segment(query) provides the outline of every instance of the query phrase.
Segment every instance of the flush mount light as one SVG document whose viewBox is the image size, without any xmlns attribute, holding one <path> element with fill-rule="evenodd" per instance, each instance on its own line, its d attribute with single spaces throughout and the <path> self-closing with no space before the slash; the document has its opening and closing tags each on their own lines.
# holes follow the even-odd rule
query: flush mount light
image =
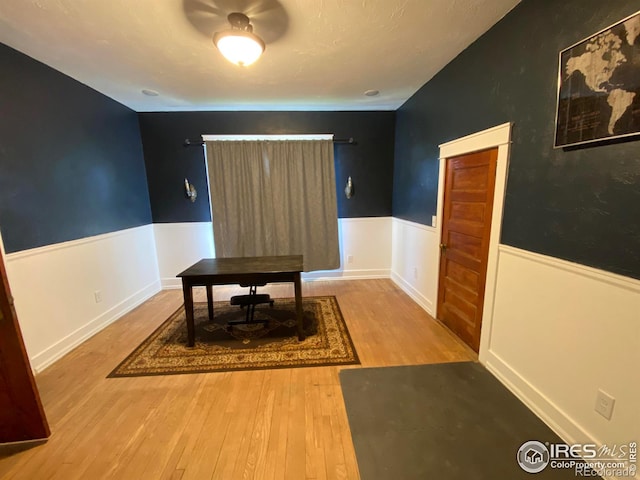
<svg viewBox="0 0 640 480">
<path fill-rule="evenodd" d="M 380 93 L 378 92 L 380 91 L 371 89 L 372 90 L 366 90 L 364 93 L 364 95 L 372 97 L 372 96 L 376 96 Z"/>
<path fill-rule="evenodd" d="M 241 66 L 248 66 L 255 62 L 262 54 L 265 48 L 265 45 L 262 39 L 253 33 L 253 28 L 249 21 L 248 17 L 242 13 L 235 12 L 228 15 L 228 20 L 232 28 L 222 32 L 217 32 L 214 34 L 213 41 L 224 57 L 234 64 Z"/>
</svg>

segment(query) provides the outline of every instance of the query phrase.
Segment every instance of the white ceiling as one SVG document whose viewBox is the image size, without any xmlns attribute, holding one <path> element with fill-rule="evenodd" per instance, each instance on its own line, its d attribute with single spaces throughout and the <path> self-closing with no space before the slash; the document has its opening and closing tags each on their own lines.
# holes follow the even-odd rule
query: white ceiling
<svg viewBox="0 0 640 480">
<path fill-rule="evenodd" d="M 70 76 L 136 111 L 249 110 L 395 110 L 449 62 L 513 8 L 519 0 L 0 0 L 0 41 Z M 228 28 L 226 16 L 233 11 L 241 11 L 249 16 L 256 32 L 267 44 L 263 57 L 250 67 L 238 67 L 225 60 L 212 43 L 213 32 Z M 141 93 L 143 89 L 155 90 L 160 94 L 152 98 Z M 363 95 L 367 89 L 380 90 L 380 95 L 373 97 Z"/>
</svg>

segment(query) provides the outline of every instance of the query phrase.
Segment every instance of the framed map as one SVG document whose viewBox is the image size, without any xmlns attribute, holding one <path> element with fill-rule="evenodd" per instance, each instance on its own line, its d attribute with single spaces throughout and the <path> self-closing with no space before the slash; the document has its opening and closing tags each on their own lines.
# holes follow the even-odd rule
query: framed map
<svg viewBox="0 0 640 480">
<path fill-rule="evenodd" d="M 555 142 L 555 147 L 564 147 L 640 134 L 640 11 L 560 52 Z"/>
</svg>

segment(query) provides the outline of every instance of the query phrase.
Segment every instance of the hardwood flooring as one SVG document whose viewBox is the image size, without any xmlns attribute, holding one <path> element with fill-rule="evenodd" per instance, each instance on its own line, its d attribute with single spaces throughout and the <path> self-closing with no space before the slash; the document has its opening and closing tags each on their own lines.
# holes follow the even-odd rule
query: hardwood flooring
<svg viewBox="0 0 640 480">
<path fill-rule="evenodd" d="M 416 304 L 390 280 L 356 280 L 352 281 L 322 281 L 303 283 L 303 295 L 336 295 L 360 358 L 362 366 L 324 367 L 109 379 L 105 376 L 164 320 L 183 304 L 181 290 L 163 291 L 93 337 L 38 375 L 36 379 L 52 433 L 47 443 L 21 451 L 0 448 L 0 479 L 92 479 L 172 479 L 261 479 L 359 479 L 358 469 L 338 376 L 340 368 L 351 368 L 477 360 L 476 354 Z M 293 286 L 282 284 L 260 289 L 276 297 L 293 296 Z M 214 287 L 214 299 L 221 300 L 239 292 L 236 287 Z M 195 293 L 196 301 L 205 301 L 204 289 Z"/>
</svg>

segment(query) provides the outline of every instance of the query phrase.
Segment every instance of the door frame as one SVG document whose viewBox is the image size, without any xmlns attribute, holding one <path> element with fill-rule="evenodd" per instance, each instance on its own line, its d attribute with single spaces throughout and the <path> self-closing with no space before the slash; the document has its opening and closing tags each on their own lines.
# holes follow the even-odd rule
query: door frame
<svg viewBox="0 0 640 480">
<path fill-rule="evenodd" d="M 51 432 L 35 380 L 34 375 L 24 343 L 11 292 L 5 260 L 6 256 L 2 236 L 0 231 L 0 288 L 4 290 L 2 302 L 5 311 L 1 314 L 5 323 L 1 330 L 8 335 L 7 341 L 8 351 L 3 351 L 3 361 L 10 360 L 6 365 L 11 369 L 11 374 L 2 381 L 7 384 L 14 405 L 22 401 L 23 415 L 20 424 L 21 430 L 15 429 L 11 430 L 10 438 L 3 437 L 0 441 L 2 447 L 21 445 L 26 448 L 44 443 L 50 436 Z"/>
<path fill-rule="evenodd" d="M 441 252 L 439 246 L 442 239 L 442 220 L 444 205 L 445 174 L 448 159 L 462 155 L 493 148 L 498 148 L 495 184 L 487 268 L 479 352 L 479 361 L 484 364 L 487 356 L 490 344 L 498 267 L 499 247 L 507 180 L 512 127 L 513 123 L 509 122 L 444 143 L 440 145 L 437 209 L 437 240 L 435 244 L 437 269 L 435 281 L 435 317 L 438 317 L 438 303 L 437 298 L 439 287 Z"/>
</svg>

